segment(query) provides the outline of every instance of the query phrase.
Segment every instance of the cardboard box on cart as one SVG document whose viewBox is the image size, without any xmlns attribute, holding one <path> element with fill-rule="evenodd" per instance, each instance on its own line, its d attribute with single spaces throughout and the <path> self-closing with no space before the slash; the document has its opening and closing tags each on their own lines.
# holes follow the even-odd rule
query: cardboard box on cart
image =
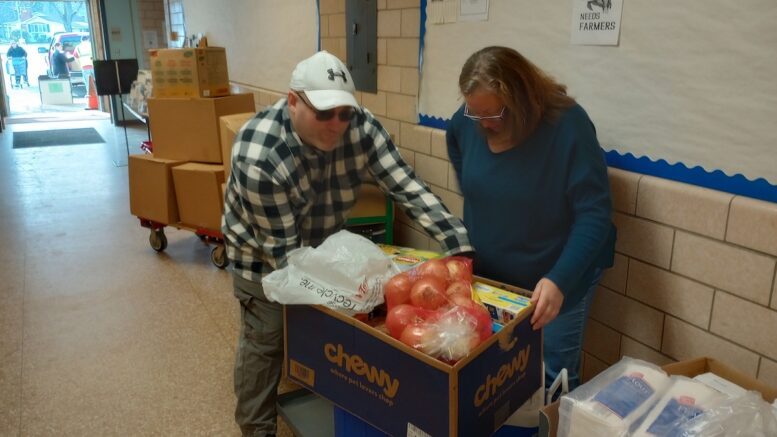
<svg viewBox="0 0 777 437">
<path fill-rule="evenodd" d="M 410 433 L 420 431 L 433 436 L 469 436 L 490 435 L 518 408 L 536 392 L 541 385 L 542 347 L 541 331 L 533 331 L 529 322 L 533 307 L 511 322 L 453 366 L 448 365 L 413 349 L 379 330 L 357 320 L 321 306 L 287 305 L 285 309 L 285 334 L 286 372 L 290 379 L 310 389 L 373 426 L 391 435 L 426 435 Z M 478 278 L 476 279 L 518 292 L 526 291 Z"/>
<path fill-rule="evenodd" d="M 213 98 L 152 98 L 148 100 L 150 126 L 155 156 L 168 159 L 178 159 L 188 161 L 222 164 L 222 156 L 219 117 L 226 115 L 249 112 L 254 110 L 254 94 L 236 94 L 228 96 Z"/>
<path fill-rule="evenodd" d="M 214 97 L 230 95 L 230 87 L 225 47 L 209 47 L 207 48 L 189 48 L 155 49 L 149 51 L 153 84 L 153 97 Z"/>
<path fill-rule="evenodd" d="M 224 200 L 222 188 L 224 181 L 224 171 L 221 165 L 195 163 L 187 163 L 173 168 L 172 172 L 175 185 L 175 189 L 181 224 L 214 231 L 220 231 L 223 212 Z"/>
<path fill-rule="evenodd" d="M 238 131 L 247 123 L 249 119 L 253 118 L 256 114 L 255 112 L 246 112 L 235 114 L 227 115 L 219 117 L 220 129 L 220 144 L 225 174 L 225 180 L 229 180 L 231 169 L 231 153 Z"/>
<path fill-rule="evenodd" d="M 772 403 L 777 397 L 777 388 L 773 388 L 754 378 L 738 371 L 713 358 L 701 357 L 664 365 L 662 369 L 669 375 L 680 375 L 692 378 L 701 374 L 711 372 L 748 390 L 754 390 L 760 392 L 765 401 Z M 540 410 L 540 420 L 539 437 L 557 437 L 559 422 L 559 409 L 560 401 L 556 401 Z"/>
<path fill-rule="evenodd" d="M 145 154 L 130 155 L 128 162 L 130 209 L 132 215 L 164 224 L 171 224 L 179 222 L 179 212 L 177 204 L 176 194 L 173 182 L 172 168 L 185 162 L 182 161 L 164 159 Z"/>
</svg>

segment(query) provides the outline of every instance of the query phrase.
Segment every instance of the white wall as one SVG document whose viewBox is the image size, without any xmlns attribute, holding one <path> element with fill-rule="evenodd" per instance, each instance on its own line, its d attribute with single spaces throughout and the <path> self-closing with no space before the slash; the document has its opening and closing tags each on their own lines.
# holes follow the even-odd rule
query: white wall
<svg viewBox="0 0 777 437">
<path fill-rule="evenodd" d="M 184 13 L 188 35 L 201 32 L 207 36 L 211 46 L 221 46 L 226 47 L 230 80 L 244 85 L 282 92 L 286 90 L 292 70 L 299 61 L 313 54 L 318 46 L 318 16 L 315 0 L 231 0 L 227 1 L 197 0 L 184 0 Z"/>
<path fill-rule="evenodd" d="M 569 87 L 569 91 L 588 111 L 597 126 L 599 137 L 605 149 L 695 166 L 700 165 L 709 171 L 719 169 L 730 175 L 740 173 L 751 179 L 762 177 L 777 185 L 777 79 L 777 2 L 766 0 L 724 1 L 624 0 L 620 47 L 574 46 L 570 44 L 572 1 L 490 0 L 489 21 L 437 25 L 427 24 L 421 91 L 419 102 L 421 114 L 448 118 L 459 105 L 457 86 L 458 74 L 465 59 L 477 49 L 493 44 L 513 47 Z"/>
</svg>

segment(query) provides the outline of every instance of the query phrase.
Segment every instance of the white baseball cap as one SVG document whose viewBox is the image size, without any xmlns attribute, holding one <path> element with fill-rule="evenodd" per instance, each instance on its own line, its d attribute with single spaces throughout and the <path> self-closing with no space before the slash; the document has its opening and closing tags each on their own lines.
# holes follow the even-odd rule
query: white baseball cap
<svg viewBox="0 0 777 437">
<path fill-rule="evenodd" d="M 322 111 L 341 106 L 351 106 L 358 109 L 359 105 L 354 96 L 355 88 L 351 75 L 344 63 L 335 56 L 325 51 L 321 51 L 298 63 L 291 76 L 290 89 L 297 91 L 303 91 L 310 102 L 315 108 Z"/>
</svg>

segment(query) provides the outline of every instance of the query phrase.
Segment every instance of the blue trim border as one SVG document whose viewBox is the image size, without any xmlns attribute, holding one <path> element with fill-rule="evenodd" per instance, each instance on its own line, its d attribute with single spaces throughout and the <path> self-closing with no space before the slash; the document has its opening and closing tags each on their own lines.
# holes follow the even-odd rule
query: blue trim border
<svg viewBox="0 0 777 437">
<path fill-rule="evenodd" d="M 614 150 L 605 152 L 607 165 L 611 167 L 685 183 L 729 193 L 753 198 L 770 202 L 777 203 L 777 185 L 773 185 L 761 177 L 751 181 L 741 174 L 730 176 L 719 170 L 709 171 L 700 166 L 690 168 L 683 163 L 669 164 L 665 159 L 652 160 L 646 156 L 638 157 L 628 152 L 623 154 Z M 430 128 L 445 129 L 449 120 L 443 118 L 419 114 L 419 124 Z"/>
</svg>

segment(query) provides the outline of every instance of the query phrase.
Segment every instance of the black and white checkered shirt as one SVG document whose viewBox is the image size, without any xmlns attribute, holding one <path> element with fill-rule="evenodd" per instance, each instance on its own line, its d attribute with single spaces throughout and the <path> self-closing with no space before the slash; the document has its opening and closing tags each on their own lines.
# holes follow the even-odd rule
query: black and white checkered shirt
<svg viewBox="0 0 777 437">
<path fill-rule="evenodd" d="M 254 116 L 237 134 L 231 157 L 231 174 L 226 186 L 224 215 L 222 226 L 228 255 L 237 274 L 256 283 L 265 275 L 286 265 L 287 253 L 294 248 L 319 245 L 324 239 L 342 228 L 363 181 L 373 180 L 413 219 L 438 241 L 448 254 L 473 250 L 462 222 L 450 213 L 403 159 L 387 133 L 367 109 L 358 111 L 337 148 L 330 152 L 324 152 L 302 143 L 291 124 L 286 98 Z"/>
</svg>

